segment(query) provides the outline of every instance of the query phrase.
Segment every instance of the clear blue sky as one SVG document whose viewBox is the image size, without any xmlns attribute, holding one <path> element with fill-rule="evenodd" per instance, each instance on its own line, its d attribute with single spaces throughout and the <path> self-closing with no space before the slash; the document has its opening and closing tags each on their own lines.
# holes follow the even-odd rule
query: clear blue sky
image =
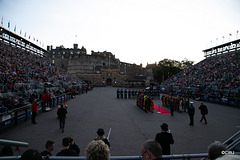
<svg viewBox="0 0 240 160">
<path fill-rule="evenodd" d="M 140 64 L 155 63 L 165 58 L 177 60 L 182 60 L 186 58 L 196 63 L 204 59 L 202 50 L 223 43 L 223 35 L 225 43 L 229 41 L 229 35 L 232 34 L 230 40 L 234 40 L 237 38 L 237 30 L 240 30 L 240 0 L 0 0 L 0 16 L 3 21 L 3 26 L 8 29 L 8 22 L 10 22 L 10 29 L 13 33 L 16 25 L 16 32 L 19 36 L 21 29 L 23 38 L 26 31 L 27 39 L 31 34 L 31 41 L 40 45 L 40 40 L 44 45 L 44 49 L 48 45 L 58 46 L 62 45 L 66 48 L 72 48 L 74 43 L 78 43 L 79 47 L 84 46 L 90 55 L 91 50 L 103 52 L 105 50 L 113 53 L 119 59 L 124 62 Z M 238 33 L 238 38 L 240 38 L 240 33 Z"/>
</svg>

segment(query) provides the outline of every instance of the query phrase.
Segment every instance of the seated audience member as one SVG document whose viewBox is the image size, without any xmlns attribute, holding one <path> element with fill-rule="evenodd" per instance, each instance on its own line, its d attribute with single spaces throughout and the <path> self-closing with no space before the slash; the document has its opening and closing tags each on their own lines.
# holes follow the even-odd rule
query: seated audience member
<svg viewBox="0 0 240 160">
<path fill-rule="evenodd" d="M 70 142 L 69 149 L 73 150 L 77 153 L 78 157 L 80 153 L 80 148 L 79 147 L 74 141 L 72 137 L 69 137 Z"/>
<path fill-rule="evenodd" d="M 141 155 L 143 160 L 162 160 L 162 149 L 160 145 L 157 141 L 153 140 L 148 140 L 144 142 L 141 146 Z"/>
<path fill-rule="evenodd" d="M 209 145 L 208 148 L 208 158 L 211 160 L 215 160 L 217 158 L 222 156 L 222 154 L 223 156 L 222 151 L 225 151 L 226 149 L 224 145 L 220 142 L 219 141 L 215 141 L 215 142 Z"/>
<path fill-rule="evenodd" d="M 59 153 L 58 152 L 56 156 L 77 156 L 77 153 L 73 150 L 69 149 L 70 141 L 68 137 L 67 138 L 63 138 L 62 141 L 62 149 Z"/>
<path fill-rule="evenodd" d="M 86 160 L 110 160 L 110 151 L 108 145 L 107 145 L 101 140 L 95 140 L 91 142 L 90 142 L 87 147 L 86 150 Z"/>
<path fill-rule="evenodd" d="M 1 156 L 13 156 L 13 151 L 11 146 L 9 145 L 5 145 L 2 149 L 0 155 Z"/>
<path fill-rule="evenodd" d="M 51 151 L 53 151 L 55 147 L 54 141 L 48 140 L 45 145 L 45 147 L 46 149 L 42 152 L 41 153 L 42 156 L 52 156 Z"/>
<path fill-rule="evenodd" d="M 20 160 L 42 160 L 42 156 L 41 155 L 38 151 L 33 149 L 28 149 L 30 150 L 25 151 L 21 156 Z"/>
<path fill-rule="evenodd" d="M 97 132 L 97 136 L 95 140 L 101 140 L 110 147 L 110 144 L 108 140 L 104 135 L 105 133 L 103 129 L 101 128 L 99 128 Z"/>
<path fill-rule="evenodd" d="M 0 102 L 0 113 L 7 112 L 8 112 L 8 108 L 3 105 L 1 99 Z"/>
</svg>

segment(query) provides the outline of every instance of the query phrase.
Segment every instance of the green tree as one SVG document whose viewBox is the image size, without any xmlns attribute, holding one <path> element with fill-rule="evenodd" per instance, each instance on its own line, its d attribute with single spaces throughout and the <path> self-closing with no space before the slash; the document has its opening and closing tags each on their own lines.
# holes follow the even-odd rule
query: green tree
<svg viewBox="0 0 240 160">
<path fill-rule="evenodd" d="M 194 62 L 193 61 L 189 61 L 186 59 L 185 58 L 182 62 L 174 60 L 167 59 L 163 59 L 165 60 L 159 61 L 158 65 L 156 65 L 153 69 L 153 73 L 154 79 L 158 81 L 160 83 L 169 78 L 175 75 L 181 71 L 193 65 Z"/>
</svg>

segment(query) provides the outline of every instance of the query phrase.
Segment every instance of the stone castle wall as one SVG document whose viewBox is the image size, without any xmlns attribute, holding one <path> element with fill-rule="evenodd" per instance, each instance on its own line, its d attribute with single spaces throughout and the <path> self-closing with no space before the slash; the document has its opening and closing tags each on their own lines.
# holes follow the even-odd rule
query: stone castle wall
<svg viewBox="0 0 240 160">
<path fill-rule="evenodd" d="M 142 76 L 144 77 L 146 70 L 140 65 L 133 64 L 127 63 L 122 62 L 118 59 L 110 52 L 96 52 L 92 51 L 90 56 L 86 52 L 86 50 L 83 46 L 80 50 L 74 45 L 74 49 L 66 49 L 63 47 L 58 47 L 55 49 L 50 50 L 47 56 L 50 61 L 66 70 L 70 73 L 75 74 L 81 79 L 84 80 L 91 81 L 93 86 L 104 86 L 108 85 L 115 86 L 125 86 L 128 82 L 129 78 L 132 82 L 137 77 Z M 148 83 L 150 81 L 145 81 Z"/>
</svg>

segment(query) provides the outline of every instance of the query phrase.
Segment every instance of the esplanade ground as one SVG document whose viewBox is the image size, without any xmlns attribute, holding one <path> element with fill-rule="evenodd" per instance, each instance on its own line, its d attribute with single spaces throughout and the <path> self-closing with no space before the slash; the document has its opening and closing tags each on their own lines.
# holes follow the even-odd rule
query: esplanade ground
<svg viewBox="0 0 240 160">
<path fill-rule="evenodd" d="M 46 140 L 51 140 L 55 141 L 55 149 L 53 152 L 54 155 L 61 150 L 61 141 L 63 137 L 72 136 L 81 149 L 80 156 L 84 156 L 86 147 L 89 142 L 95 138 L 97 129 L 100 128 L 105 128 L 106 137 L 111 127 L 110 141 L 111 145 L 110 150 L 112 156 L 136 156 L 140 154 L 140 146 L 146 140 L 155 138 L 156 133 L 160 132 L 160 125 L 164 122 L 168 123 L 169 127 L 174 138 L 175 142 L 171 147 L 171 153 L 177 154 L 206 153 L 209 144 L 217 140 L 223 142 L 240 129 L 240 108 L 204 102 L 208 106 L 209 114 L 207 115 L 208 125 L 199 122 L 201 116 L 198 108 L 201 102 L 199 101 L 193 101 L 196 108 L 195 115 L 195 122 L 194 126 L 189 126 L 189 118 L 186 112 L 181 113 L 175 112 L 173 117 L 168 114 L 148 113 L 146 113 L 137 107 L 134 99 L 116 99 L 116 92 L 117 88 L 109 87 L 103 88 L 95 88 L 86 94 L 79 95 L 65 103 L 69 106 L 66 121 L 65 133 L 61 133 L 59 129 L 59 123 L 57 117 L 57 107 L 53 108 L 51 111 L 37 114 L 36 120 L 39 124 L 35 125 L 31 124 L 31 120 L 24 121 L 20 122 L 17 126 L 11 127 L 2 132 L 0 136 L 3 139 L 7 139 L 19 141 L 28 142 L 30 147 L 21 149 L 22 152 L 30 148 L 43 151 Z M 159 99 L 155 100 L 156 105 L 162 104 Z"/>
</svg>

